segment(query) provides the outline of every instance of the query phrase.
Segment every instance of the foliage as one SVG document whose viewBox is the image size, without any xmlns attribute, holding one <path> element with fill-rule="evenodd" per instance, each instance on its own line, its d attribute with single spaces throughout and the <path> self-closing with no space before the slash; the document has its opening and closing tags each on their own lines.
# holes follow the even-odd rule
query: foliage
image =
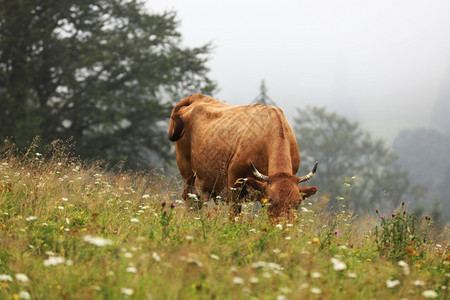
<svg viewBox="0 0 450 300">
<path fill-rule="evenodd" d="M 165 158 L 170 146 L 166 138 L 165 122 L 170 114 L 170 104 L 191 92 L 212 93 L 215 84 L 208 78 L 207 57 L 211 49 L 210 45 L 193 48 L 182 47 L 175 13 L 171 12 L 160 14 L 144 12 L 143 2 L 134 0 L 85 0 L 81 1 L 37 0 L 0 1 L 0 138 L 13 137 L 18 145 L 22 148 L 36 136 L 40 136 L 44 142 L 49 143 L 55 139 L 73 139 L 77 146 L 77 152 L 85 158 L 101 158 L 117 163 L 125 157 L 130 167 L 151 167 L 158 163 L 154 155 Z"/>
<path fill-rule="evenodd" d="M 398 167 L 397 156 L 380 140 L 376 140 L 368 133 L 363 131 L 358 123 L 352 123 L 343 116 L 328 112 L 325 108 L 313 107 L 307 107 L 303 109 L 297 109 L 297 115 L 294 121 L 294 130 L 296 134 L 302 158 L 302 166 L 312 165 L 315 160 L 319 161 L 319 168 L 316 177 L 311 180 L 315 185 L 320 186 L 321 192 L 329 192 L 339 195 L 344 194 L 345 186 L 342 186 L 342 177 L 350 178 L 356 176 L 361 179 L 360 184 L 354 187 L 352 193 L 352 202 L 356 208 L 365 209 L 380 205 L 387 198 L 394 201 L 399 201 L 408 191 L 410 184 L 407 172 Z M 332 204 L 337 205 L 334 198 Z"/>
<path fill-rule="evenodd" d="M 399 162 L 402 167 L 409 171 L 410 177 L 413 182 L 421 186 L 416 192 L 417 198 L 427 200 L 420 204 L 430 209 L 433 202 L 437 205 L 437 211 L 444 212 L 444 219 L 450 217 L 450 184 L 450 160 L 448 159 L 450 151 L 450 136 L 434 129 L 419 128 L 417 129 L 403 130 L 398 134 L 393 143 L 393 147 L 400 155 Z M 443 205 L 439 210 L 439 205 Z"/>
<path fill-rule="evenodd" d="M 252 212 L 252 203 L 245 203 L 243 213 L 231 222 L 227 213 L 229 207 L 224 203 L 211 203 L 198 210 L 187 209 L 176 197 L 180 190 L 171 179 L 156 173 L 106 172 L 96 165 L 87 164 L 65 155 L 64 144 L 54 143 L 49 152 L 38 153 L 34 147 L 19 157 L 13 148 L 0 149 L 0 299 L 124 299 L 241 299 L 245 298 L 266 299 L 368 299 L 417 298 L 434 295 L 442 299 L 449 298 L 450 250 L 448 235 L 431 235 L 424 245 L 424 259 L 408 264 L 409 274 L 405 275 L 405 266 L 395 264 L 379 255 L 375 238 L 371 233 L 376 220 L 368 215 L 357 219 L 341 205 L 343 212 L 326 212 L 319 204 L 307 203 L 298 211 L 295 221 L 270 225 L 265 206 L 256 215 Z"/>
<path fill-rule="evenodd" d="M 396 261 L 407 259 L 414 262 L 418 260 L 423 260 L 425 255 L 424 249 L 426 245 L 431 219 L 428 215 L 425 216 L 426 224 L 425 229 L 416 215 L 408 213 L 404 208 L 404 202 L 403 202 L 399 211 L 392 213 L 390 217 L 385 215 L 380 216 L 381 222 L 380 228 L 375 225 L 375 234 L 378 251 L 389 260 Z"/>
</svg>

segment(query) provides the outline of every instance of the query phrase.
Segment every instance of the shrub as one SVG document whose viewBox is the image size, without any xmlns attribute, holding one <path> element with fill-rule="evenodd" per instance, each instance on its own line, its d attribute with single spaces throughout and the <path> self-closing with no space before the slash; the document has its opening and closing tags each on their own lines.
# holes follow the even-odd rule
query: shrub
<svg viewBox="0 0 450 300">
<path fill-rule="evenodd" d="M 392 261 L 397 261 L 405 259 L 410 259 L 413 261 L 420 259 L 424 259 L 425 254 L 424 247 L 427 240 L 427 236 L 431 222 L 431 218 L 427 215 L 425 217 L 426 224 L 423 224 L 416 215 L 408 213 L 404 208 L 404 202 L 402 202 L 400 210 L 391 214 L 390 216 L 380 215 L 381 224 L 375 226 L 375 239 L 380 255 Z M 378 215 L 378 210 L 376 212 Z"/>
</svg>

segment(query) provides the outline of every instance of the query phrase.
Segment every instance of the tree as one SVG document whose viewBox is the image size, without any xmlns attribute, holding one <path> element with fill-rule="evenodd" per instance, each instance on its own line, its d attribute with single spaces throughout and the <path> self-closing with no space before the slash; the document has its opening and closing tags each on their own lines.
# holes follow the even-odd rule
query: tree
<svg viewBox="0 0 450 300">
<path fill-rule="evenodd" d="M 442 210 L 444 213 L 444 217 L 449 217 L 450 205 L 450 162 L 449 158 L 450 148 L 450 136 L 440 131 L 428 128 L 419 128 L 401 131 L 395 139 L 393 143 L 393 147 L 400 155 L 399 162 L 401 166 L 409 171 L 411 180 L 415 183 L 420 184 L 426 187 L 426 193 L 422 193 L 419 198 L 422 202 L 417 205 L 423 205 L 428 209 L 432 209 L 432 204 L 436 207 L 442 206 Z M 437 211 L 440 209 L 436 208 L 433 210 Z"/>
<path fill-rule="evenodd" d="M 321 192 L 328 192 L 335 196 L 331 200 L 336 207 L 336 197 L 343 197 L 346 193 L 345 181 L 353 177 L 359 178 L 352 187 L 351 202 L 355 208 L 367 209 L 379 206 L 383 201 L 388 200 L 398 204 L 410 186 L 407 172 L 400 169 L 397 162 L 397 157 L 394 152 L 385 146 L 383 141 L 373 139 L 369 133 L 363 131 L 357 122 L 353 123 L 344 117 L 337 114 L 328 112 L 325 108 L 309 107 L 303 109 L 297 109 L 297 115 L 294 122 L 294 129 L 296 133 L 302 158 L 302 166 L 312 165 L 315 160 L 319 160 L 319 167 L 314 182 Z"/>
<path fill-rule="evenodd" d="M 129 166 L 149 167 L 149 156 L 153 153 L 165 158 L 169 150 L 164 123 L 170 114 L 170 107 L 175 101 L 192 92 L 212 93 L 216 85 L 208 78 L 207 57 L 211 49 L 210 44 L 195 48 L 182 47 L 175 13 L 151 14 L 144 11 L 142 2 L 134 0 L 89 0 L 73 1 L 45 0 L 22 0 L 18 1 L 1 1 L 0 9 L 0 138 L 13 136 L 20 148 L 38 134 L 45 144 L 55 139 L 74 139 L 77 151 L 85 158 L 101 157 L 114 162 L 127 155 Z"/>
</svg>

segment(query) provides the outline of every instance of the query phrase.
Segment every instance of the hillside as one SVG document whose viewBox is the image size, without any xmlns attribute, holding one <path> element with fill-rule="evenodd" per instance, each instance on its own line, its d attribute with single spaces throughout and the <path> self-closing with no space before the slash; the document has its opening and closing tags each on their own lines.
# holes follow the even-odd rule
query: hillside
<svg viewBox="0 0 450 300">
<path fill-rule="evenodd" d="M 210 203 L 201 210 L 190 210 L 179 200 L 180 189 L 174 178 L 167 178 L 159 173 L 108 172 L 97 164 L 86 164 L 67 155 L 63 145 L 55 143 L 46 154 L 37 153 L 31 148 L 25 155 L 17 155 L 10 149 L 3 149 L 0 156 L 0 299 L 296 299 L 400 299 L 447 298 L 450 278 L 450 246 L 447 232 L 437 232 L 431 219 L 424 216 L 418 219 L 409 214 L 406 207 L 359 217 L 351 212 L 351 195 L 333 195 L 345 198 L 338 212 L 330 212 L 326 198 L 318 196 L 302 204 L 295 219 L 289 223 L 270 224 L 263 206 L 259 211 L 251 202 L 247 204 L 243 215 L 230 221 L 227 205 Z"/>
</svg>

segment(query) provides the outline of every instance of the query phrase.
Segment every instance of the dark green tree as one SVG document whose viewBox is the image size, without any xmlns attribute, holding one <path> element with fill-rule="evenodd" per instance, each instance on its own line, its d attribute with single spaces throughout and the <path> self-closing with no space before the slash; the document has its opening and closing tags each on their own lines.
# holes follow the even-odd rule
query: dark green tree
<svg viewBox="0 0 450 300">
<path fill-rule="evenodd" d="M 410 183 L 407 172 L 401 169 L 397 162 L 398 156 L 385 145 L 383 141 L 372 138 L 370 134 L 363 131 L 357 122 L 351 122 L 343 116 L 328 112 L 325 108 L 313 107 L 307 107 L 303 109 L 297 109 L 297 115 L 294 122 L 294 130 L 297 136 L 302 160 L 302 166 L 312 165 L 315 160 L 319 161 L 319 167 L 316 175 L 312 180 L 311 184 L 318 185 L 320 192 L 328 192 L 332 195 L 331 200 L 333 205 L 336 206 L 336 197 L 341 197 L 347 195 L 349 186 L 345 186 L 346 181 L 350 181 L 352 185 L 350 204 L 359 209 L 373 209 L 385 201 L 392 202 L 394 206 L 399 203 L 410 187 Z M 356 176 L 359 180 L 348 180 Z"/>
<path fill-rule="evenodd" d="M 150 155 L 166 158 L 170 147 L 167 141 L 165 123 L 170 114 L 170 108 L 174 102 L 193 92 L 212 93 L 216 86 L 208 77 L 207 59 L 211 49 L 210 44 L 195 48 L 182 47 L 175 13 L 169 12 L 158 14 L 145 12 L 142 1 L 130 0 L 19 0 L 0 2 L 0 138 L 13 137 L 20 148 L 38 134 L 45 144 L 55 139 L 73 139 L 79 154 L 85 158 L 101 158 L 115 162 L 126 156 L 128 165 L 134 167 L 151 167 Z"/>
</svg>

